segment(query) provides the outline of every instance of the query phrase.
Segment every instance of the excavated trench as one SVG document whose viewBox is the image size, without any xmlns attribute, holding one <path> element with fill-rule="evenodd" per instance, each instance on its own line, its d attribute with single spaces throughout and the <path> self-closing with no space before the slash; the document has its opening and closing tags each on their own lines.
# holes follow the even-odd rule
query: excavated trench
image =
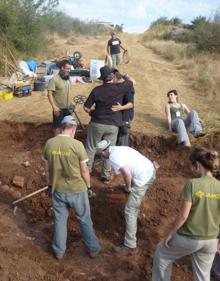
<svg viewBox="0 0 220 281">
<path fill-rule="evenodd" d="M 139 219 L 138 234 L 138 239 L 139 253 L 135 263 L 132 265 L 132 269 L 138 276 L 137 280 L 149 280 L 152 266 L 152 259 L 155 247 L 161 237 L 166 234 L 179 209 L 179 195 L 184 183 L 186 179 L 192 176 L 189 167 L 188 157 L 191 150 L 178 148 L 175 137 L 167 138 L 160 136 L 150 136 L 144 135 L 138 132 L 132 132 L 130 139 L 130 145 L 152 160 L 157 160 L 161 167 L 158 171 L 156 180 L 153 186 L 146 194 Z M 45 186 L 46 184 L 45 175 L 41 158 L 42 154 L 42 150 L 47 139 L 52 137 L 51 124 L 25 124 L 18 123 L 2 122 L 0 125 L 0 133 L 1 137 L 0 144 L 1 155 L 0 168 L 0 201 L 6 203 L 11 203 L 16 197 L 25 195 Z M 104 185 L 99 179 L 100 165 L 98 161 L 95 165 L 95 171 L 92 177 L 92 186 L 95 191 L 97 196 L 91 200 L 91 208 L 94 225 L 98 236 L 104 240 L 112 244 L 121 244 L 124 230 L 124 218 L 123 211 L 127 196 L 121 192 L 119 187 L 122 182 L 121 178 L 115 176 L 110 185 Z M 19 204 L 19 207 L 25 214 L 28 225 L 35 228 L 39 227 L 47 240 L 51 241 L 53 227 L 51 223 L 53 214 L 51 206 L 51 200 L 45 191 Z M 192 280 L 192 274 L 189 260 L 186 258 L 176 263 L 174 267 L 175 280 Z M 79 227 L 72 213 L 69 220 L 69 231 L 73 234 L 69 236 L 68 246 L 73 241 L 81 240 Z M 220 153 L 220 131 L 204 138 L 200 144 L 216 148 Z M 13 185 L 13 179 L 16 175 L 24 178 L 24 184 L 22 188 L 17 187 Z M 86 137 L 86 131 L 77 131 L 76 138 L 84 142 Z M 24 164 L 28 162 L 28 166 Z"/>
</svg>

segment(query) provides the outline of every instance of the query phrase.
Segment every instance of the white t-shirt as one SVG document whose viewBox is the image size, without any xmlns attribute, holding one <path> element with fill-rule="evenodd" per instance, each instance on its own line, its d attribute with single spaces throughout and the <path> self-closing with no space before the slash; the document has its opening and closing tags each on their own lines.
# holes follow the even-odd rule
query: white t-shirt
<svg viewBox="0 0 220 281">
<path fill-rule="evenodd" d="M 120 170 L 122 167 L 126 167 L 130 170 L 132 177 L 132 182 L 137 186 L 142 186 L 146 184 L 150 179 L 153 175 L 154 168 L 153 163 L 144 156 L 137 151 L 127 146 L 111 146 L 109 149 L 109 158 L 111 165 L 113 168 L 116 174 L 120 174 Z"/>
</svg>

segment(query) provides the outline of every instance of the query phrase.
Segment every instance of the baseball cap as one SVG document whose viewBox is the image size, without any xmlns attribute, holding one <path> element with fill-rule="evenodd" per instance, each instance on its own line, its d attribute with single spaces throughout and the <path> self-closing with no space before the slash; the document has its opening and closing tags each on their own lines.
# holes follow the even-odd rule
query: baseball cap
<svg viewBox="0 0 220 281">
<path fill-rule="evenodd" d="M 66 116 L 62 119 L 61 124 L 65 124 L 63 123 L 67 124 L 77 126 L 77 122 L 76 121 L 73 117 L 74 116 L 69 115 L 67 116 Z"/>
<path fill-rule="evenodd" d="M 104 140 L 100 141 L 97 145 L 97 150 L 101 152 L 102 151 L 106 149 L 110 146 L 111 142 L 110 140 Z"/>
</svg>

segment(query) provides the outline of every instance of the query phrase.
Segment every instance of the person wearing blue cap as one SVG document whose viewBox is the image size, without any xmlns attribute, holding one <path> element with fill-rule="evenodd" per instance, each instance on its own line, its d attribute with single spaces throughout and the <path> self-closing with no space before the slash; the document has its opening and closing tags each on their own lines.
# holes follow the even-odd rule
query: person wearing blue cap
<svg viewBox="0 0 220 281">
<path fill-rule="evenodd" d="M 95 257 L 100 252 L 101 248 L 94 231 L 90 213 L 90 208 L 87 187 L 91 193 L 91 191 L 89 171 L 87 165 L 88 158 L 83 144 L 79 141 L 73 138 L 75 134 L 77 125 L 76 120 L 71 116 L 65 116 L 61 122 L 61 133 L 47 141 L 44 150 L 43 159 L 45 163 L 45 168 L 48 186 L 51 190 L 53 207 L 55 218 L 55 225 L 54 236 L 52 246 L 56 259 L 61 259 L 65 253 L 67 236 L 67 221 L 69 213 L 69 209 L 73 208 L 79 221 L 82 237 L 85 243 L 91 258 Z"/>
</svg>

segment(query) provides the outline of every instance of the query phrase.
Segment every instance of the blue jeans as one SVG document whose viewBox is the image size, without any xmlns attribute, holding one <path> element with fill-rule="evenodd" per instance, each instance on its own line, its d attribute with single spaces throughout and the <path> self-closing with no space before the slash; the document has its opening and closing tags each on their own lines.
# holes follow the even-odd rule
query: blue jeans
<svg viewBox="0 0 220 281">
<path fill-rule="evenodd" d="M 180 118 L 173 119 L 171 124 L 174 131 L 178 133 L 178 143 L 182 143 L 184 142 L 188 144 L 190 144 L 189 138 L 187 132 L 187 130 L 191 133 L 196 136 L 198 134 L 202 132 L 202 127 L 200 122 L 199 117 L 196 111 L 191 111 L 187 116 L 185 120 L 184 120 Z"/>
<path fill-rule="evenodd" d="M 69 214 L 69 209 L 73 208 L 76 214 L 78 220 L 80 224 L 81 234 L 84 242 L 89 252 L 95 252 L 101 249 L 99 242 L 96 236 L 94 231 L 90 213 L 90 208 L 87 191 L 79 193 L 64 193 L 55 191 L 52 196 L 53 207 L 54 211 L 55 219 L 55 228 L 53 241 L 52 246 L 55 255 L 60 256 L 64 254 L 66 249 L 67 231 L 67 221 Z"/>
</svg>

